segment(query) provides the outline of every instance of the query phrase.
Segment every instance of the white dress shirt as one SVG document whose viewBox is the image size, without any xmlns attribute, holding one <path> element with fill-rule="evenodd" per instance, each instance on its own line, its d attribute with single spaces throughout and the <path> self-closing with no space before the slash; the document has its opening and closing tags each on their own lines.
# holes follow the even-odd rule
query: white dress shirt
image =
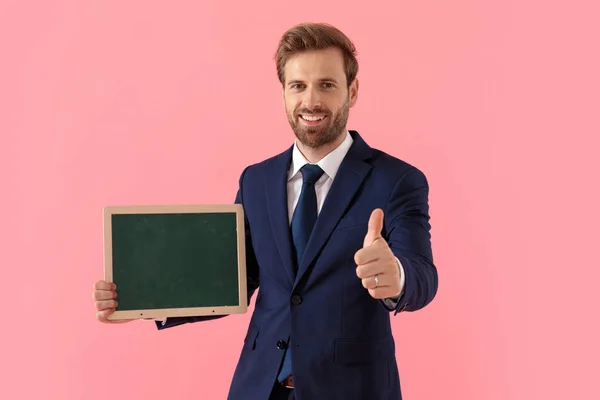
<svg viewBox="0 0 600 400">
<path fill-rule="evenodd" d="M 320 213 L 326 197 L 341 164 L 352 144 L 353 140 L 349 132 L 347 132 L 345 139 L 339 146 L 316 163 L 324 172 L 320 179 L 315 183 L 315 188 L 317 200 L 317 213 Z M 288 215 L 288 221 L 290 225 L 295 208 L 298 202 L 302 187 L 303 179 L 300 169 L 309 162 L 297 147 L 297 142 L 295 142 L 293 147 L 292 160 L 288 173 L 287 189 Z M 403 267 L 400 261 L 396 258 L 400 271 L 400 285 L 402 294 L 404 290 L 405 278 Z M 398 299 L 384 299 L 384 302 L 388 308 L 395 309 Z"/>
</svg>

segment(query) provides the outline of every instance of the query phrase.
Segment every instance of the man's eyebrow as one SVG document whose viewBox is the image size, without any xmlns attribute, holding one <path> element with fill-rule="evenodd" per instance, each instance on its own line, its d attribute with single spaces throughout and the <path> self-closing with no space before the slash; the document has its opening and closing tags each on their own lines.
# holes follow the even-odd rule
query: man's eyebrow
<svg viewBox="0 0 600 400">
<path fill-rule="evenodd" d="M 318 80 L 321 82 L 332 82 L 337 84 L 338 82 L 337 80 L 331 77 L 325 77 Z M 287 83 L 288 85 L 297 84 L 302 84 L 305 82 L 301 80 L 292 80 Z"/>
</svg>

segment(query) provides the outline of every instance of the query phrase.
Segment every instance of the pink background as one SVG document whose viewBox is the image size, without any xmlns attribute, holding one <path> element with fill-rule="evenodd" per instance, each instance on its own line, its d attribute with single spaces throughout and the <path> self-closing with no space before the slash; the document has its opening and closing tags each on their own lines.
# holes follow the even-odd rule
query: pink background
<svg viewBox="0 0 600 400">
<path fill-rule="evenodd" d="M 3 1 L 0 5 L 0 106 L 2 211 L 2 266 L 1 389 L 3 399 L 225 399 L 250 314 L 158 332 L 148 321 L 108 327 L 96 321 L 91 295 L 93 282 L 103 277 L 101 207 L 112 204 L 195 204 L 232 202 L 242 168 L 286 149 L 294 139 L 285 116 L 272 57 L 281 34 L 292 25 L 304 21 L 327 21 L 341 28 L 355 41 L 360 53 L 360 95 L 348 126 L 361 132 L 369 143 L 420 167 L 429 178 L 434 254 L 440 277 L 439 295 L 426 310 L 393 318 L 403 390 L 407 400 L 598 399 L 598 278 L 598 172 L 600 81 L 598 6 L 590 2 L 506 1 L 401 1 L 333 2 L 108 1 Z"/>
</svg>

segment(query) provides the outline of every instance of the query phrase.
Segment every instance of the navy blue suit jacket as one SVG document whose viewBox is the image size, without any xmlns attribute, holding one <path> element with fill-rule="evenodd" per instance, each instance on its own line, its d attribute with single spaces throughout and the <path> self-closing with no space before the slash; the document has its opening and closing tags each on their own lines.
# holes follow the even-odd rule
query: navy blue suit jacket
<svg viewBox="0 0 600 400">
<path fill-rule="evenodd" d="M 332 399 L 401 399 L 400 383 L 389 316 L 405 311 L 416 311 L 430 303 L 437 293 L 437 273 L 431 250 L 427 179 L 421 171 L 405 162 L 368 146 L 357 132 L 350 131 L 354 141 L 340 167 L 320 213 L 297 274 L 293 273 L 292 246 L 288 217 L 286 185 L 293 147 L 274 157 L 245 169 L 241 175 L 236 202 L 243 205 L 246 221 L 248 301 L 259 287 L 254 310 L 228 396 L 232 400 L 268 400 L 284 354 L 283 350 L 290 337 L 296 400 Z M 382 301 L 373 299 L 357 277 L 354 255 L 362 247 L 371 213 L 376 207 L 384 210 L 383 236 L 402 264 L 405 272 L 405 290 L 395 310 L 389 310 Z M 169 318 L 159 330 L 186 323 L 208 320 L 216 317 Z"/>
</svg>

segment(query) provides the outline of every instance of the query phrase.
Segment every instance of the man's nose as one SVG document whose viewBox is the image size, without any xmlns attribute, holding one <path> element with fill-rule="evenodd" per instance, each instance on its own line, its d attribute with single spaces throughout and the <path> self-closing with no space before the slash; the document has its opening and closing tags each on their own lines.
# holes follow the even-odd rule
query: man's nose
<svg viewBox="0 0 600 400">
<path fill-rule="evenodd" d="M 321 106 L 321 98 L 320 94 L 318 90 L 312 89 L 310 89 L 305 91 L 305 95 L 303 99 L 303 106 L 308 109 L 310 110 L 319 109 Z"/>
</svg>

